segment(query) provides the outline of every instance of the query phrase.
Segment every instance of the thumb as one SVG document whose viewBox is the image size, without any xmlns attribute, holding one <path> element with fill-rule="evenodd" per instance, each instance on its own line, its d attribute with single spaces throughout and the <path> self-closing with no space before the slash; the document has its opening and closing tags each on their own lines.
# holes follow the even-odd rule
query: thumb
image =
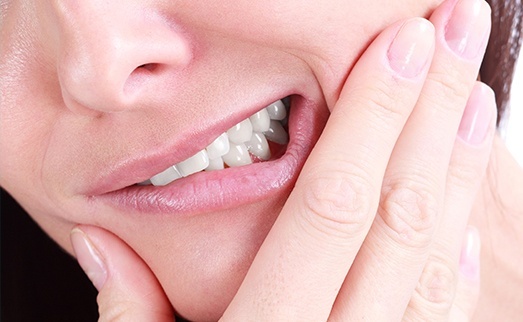
<svg viewBox="0 0 523 322">
<path fill-rule="evenodd" d="M 100 316 L 99 321 L 174 321 L 174 315 L 173 310 L 156 277 L 140 257 L 126 244 L 112 233 L 94 226 L 77 226 L 71 232 L 71 242 L 78 262 L 99 292 L 97 299 Z"/>
</svg>

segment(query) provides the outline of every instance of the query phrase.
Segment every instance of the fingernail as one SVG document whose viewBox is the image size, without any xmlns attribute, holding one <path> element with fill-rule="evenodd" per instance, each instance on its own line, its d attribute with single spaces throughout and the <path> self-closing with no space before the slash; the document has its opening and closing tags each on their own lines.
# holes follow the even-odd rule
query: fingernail
<svg viewBox="0 0 523 322">
<path fill-rule="evenodd" d="M 462 247 L 460 259 L 460 270 L 463 275 L 469 279 L 474 280 L 479 279 L 480 267 L 480 238 L 478 230 L 474 227 L 468 226 L 465 233 L 465 238 Z"/>
<path fill-rule="evenodd" d="M 493 109 L 489 108 L 489 104 L 495 102 L 494 93 L 490 87 L 482 83 L 478 83 L 474 87 L 469 98 L 462 117 L 458 132 L 459 137 L 470 144 L 477 145 L 481 144 L 485 139 L 490 127 L 493 115 Z"/>
<path fill-rule="evenodd" d="M 446 41 L 451 49 L 460 56 L 469 59 L 476 58 L 485 47 L 487 42 L 488 35 L 490 31 L 490 8 L 485 0 L 459 0 L 455 6 L 446 27 L 445 34 Z"/>
<path fill-rule="evenodd" d="M 434 28 L 432 24 L 425 19 L 419 18 L 414 18 L 405 22 L 394 39 L 388 51 L 388 57 L 390 65 L 398 74 L 408 78 L 413 78 L 420 74 L 421 72 L 428 63 L 434 44 Z"/>
<path fill-rule="evenodd" d="M 77 228 L 74 228 L 71 233 L 70 238 L 77 260 L 79 264 L 99 292 L 104 284 L 107 277 L 107 273 L 106 266 L 102 257 L 96 248 L 83 231 Z"/>
</svg>

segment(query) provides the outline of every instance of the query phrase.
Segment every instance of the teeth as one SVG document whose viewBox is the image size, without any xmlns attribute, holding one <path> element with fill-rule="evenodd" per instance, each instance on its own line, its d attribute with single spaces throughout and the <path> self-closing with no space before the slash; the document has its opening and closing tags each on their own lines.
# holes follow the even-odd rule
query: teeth
<svg viewBox="0 0 523 322">
<path fill-rule="evenodd" d="M 182 177 L 182 176 L 176 167 L 177 166 L 171 166 L 162 172 L 154 176 L 150 179 L 151 183 L 156 186 L 163 186 L 168 184 L 173 181 Z"/>
<path fill-rule="evenodd" d="M 270 117 L 270 119 L 275 120 L 281 121 L 281 120 L 285 119 L 286 115 L 286 109 L 284 103 L 280 100 L 279 100 L 275 102 L 266 107 L 266 109 Z"/>
<path fill-rule="evenodd" d="M 138 185 L 143 186 L 147 185 L 151 185 L 152 183 L 150 179 L 149 179 L 147 180 L 146 180 L 137 184 Z"/>
<path fill-rule="evenodd" d="M 251 138 L 253 129 L 252 125 L 249 119 L 245 119 L 245 120 L 237 124 L 227 131 L 227 134 L 230 142 L 237 144 L 240 144 L 247 141 Z"/>
<path fill-rule="evenodd" d="M 258 157 L 262 160 L 269 160 L 271 156 L 271 153 L 266 137 L 261 133 L 254 132 L 251 138 L 246 144 L 250 153 Z"/>
<path fill-rule="evenodd" d="M 215 159 L 224 155 L 228 153 L 230 147 L 229 140 L 229 139 L 226 133 L 223 133 L 209 145 L 206 149 L 209 159 Z"/>
<path fill-rule="evenodd" d="M 221 157 L 217 157 L 219 158 L 209 160 L 209 166 L 204 170 L 209 171 L 220 170 L 224 169 L 224 162 L 222 158 Z"/>
<path fill-rule="evenodd" d="M 249 119 L 252 125 L 253 132 L 264 132 L 268 130 L 270 126 L 270 117 L 268 112 L 267 109 L 264 109 L 260 111 L 251 116 Z"/>
<path fill-rule="evenodd" d="M 287 119 L 286 107 L 282 101 L 278 100 L 255 114 L 234 126 L 224 133 L 223 133 L 204 149 L 200 151 L 191 157 L 179 163 L 168 168 L 162 172 L 145 181 L 137 184 L 140 185 L 148 185 L 161 186 L 166 185 L 177 179 L 199 172 L 203 170 L 209 171 L 225 169 L 225 165 L 232 167 L 247 165 L 252 163 L 251 154 L 256 157 L 265 161 L 271 159 L 271 152 L 267 140 L 283 145 L 287 144 L 289 139 L 288 134 L 282 125 Z"/>
<path fill-rule="evenodd" d="M 223 160 L 229 167 L 233 167 L 247 165 L 253 163 L 250 157 L 249 152 L 246 145 L 242 143 L 237 145 L 233 144 L 231 145 L 230 150 L 227 154 L 223 156 Z"/>
<path fill-rule="evenodd" d="M 183 161 L 176 165 L 181 175 L 185 177 L 203 170 L 209 166 L 209 158 L 207 153 L 204 149 L 193 156 L 184 161 Z"/>
<path fill-rule="evenodd" d="M 283 127 L 280 122 L 275 120 L 271 120 L 269 130 L 265 132 L 264 133 L 267 139 L 276 143 L 283 145 L 288 143 L 288 135 L 286 131 Z"/>
</svg>

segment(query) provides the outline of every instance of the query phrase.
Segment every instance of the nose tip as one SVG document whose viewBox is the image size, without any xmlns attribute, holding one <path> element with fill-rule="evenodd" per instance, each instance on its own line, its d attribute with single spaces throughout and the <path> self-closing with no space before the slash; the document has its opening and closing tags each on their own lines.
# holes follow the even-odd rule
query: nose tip
<svg viewBox="0 0 523 322">
<path fill-rule="evenodd" d="M 120 14 L 118 22 L 112 21 L 107 26 L 100 22 L 83 25 L 76 22 L 73 31 L 68 34 L 62 44 L 60 61 L 58 65 L 58 75 L 64 102 L 70 110 L 80 113 L 109 113 L 118 112 L 142 106 L 151 98 L 160 87 L 165 86 L 167 78 L 172 80 L 190 62 L 192 54 L 188 41 L 180 32 L 176 31 L 162 20 L 150 21 L 142 21 L 137 24 L 135 19 L 128 19 Z"/>
</svg>

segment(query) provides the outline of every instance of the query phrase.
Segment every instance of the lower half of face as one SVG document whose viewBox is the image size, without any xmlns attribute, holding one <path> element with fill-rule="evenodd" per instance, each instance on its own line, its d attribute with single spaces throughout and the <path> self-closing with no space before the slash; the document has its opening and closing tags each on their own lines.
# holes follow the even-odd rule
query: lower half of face
<svg viewBox="0 0 523 322">
<path fill-rule="evenodd" d="M 69 231 L 78 223 L 99 226 L 113 232 L 132 247 L 155 273 L 177 311 L 190 319 L 217 319 L 234 295 L 258 249 L 278 215 L 305 161 L 321 132 L 348 72 L 373 37 L 386 26 L 402 18 L 427 15 L 438 1 L 386 0 L 360 1 L 257 1 L 238 0 L 229 2 L 161 1 L 136 1 L 131 5 L 126 1 L 92 1 L 72 6 L 67 0 L 24 4 L 8 1 L 1 27 L 7 37 L 2 38 L 0 86 L 2 90 L 0 135 L 0 184 L 13 195 L 57 242 L 70 252 Z"/>
</svg>

